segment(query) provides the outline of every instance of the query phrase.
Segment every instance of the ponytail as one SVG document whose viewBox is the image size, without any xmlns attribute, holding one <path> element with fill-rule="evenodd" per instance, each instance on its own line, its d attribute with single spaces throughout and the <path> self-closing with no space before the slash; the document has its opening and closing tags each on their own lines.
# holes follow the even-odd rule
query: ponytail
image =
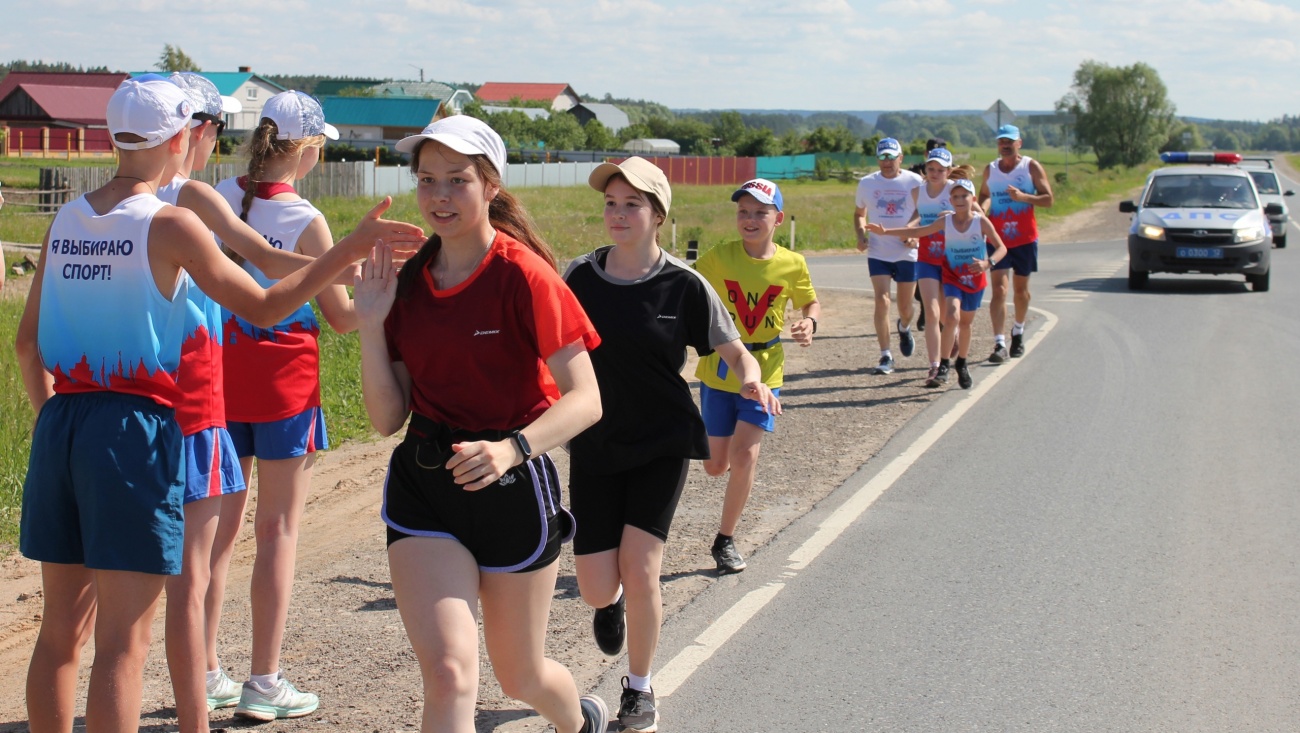
<svg viewBox="0 0 1300 733">
<path fill-rule="evenodd" d="M 243 151 L 249 162 L 244 184 L 239 215 L 241 221 L 247 222 L 252 203 L 256 195 L 258 184 L 263 182 L 268 161 L 288 156 L 300 156 L 303 148 L 322 145 L 325 138 L 319 135 L 290 141 L 277 139 L 278 127 L 272 119 L 263 117 L 246 142 Z M 242 265 L 246 259 L 223 244 L 222 249 L 235 262 Z"/>
</svg>

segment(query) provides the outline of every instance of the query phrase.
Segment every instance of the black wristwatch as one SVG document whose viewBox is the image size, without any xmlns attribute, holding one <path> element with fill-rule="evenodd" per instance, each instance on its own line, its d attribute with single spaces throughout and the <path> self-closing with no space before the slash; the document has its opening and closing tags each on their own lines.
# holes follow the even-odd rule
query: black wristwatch
<svg viewBox="0 0 1300 733">
<path fill-rule="evenodd" d="M 525 437 L 520 431 L 516 431 L 510 434 L 511 439 L 515 444 L 523 456 L 523 460 L 520 464 L 526 463 L 532 459 L 532 450 L 530 445 Z"/>
<path fill-rule="evenodd" d="M 817 319 L 811 316 L 805 316 L 805 318 L 812 321 L 814 325 L 813 324 L 812 334 L 816 335 L 818 328 L 818 323 Z"/>
</svg>

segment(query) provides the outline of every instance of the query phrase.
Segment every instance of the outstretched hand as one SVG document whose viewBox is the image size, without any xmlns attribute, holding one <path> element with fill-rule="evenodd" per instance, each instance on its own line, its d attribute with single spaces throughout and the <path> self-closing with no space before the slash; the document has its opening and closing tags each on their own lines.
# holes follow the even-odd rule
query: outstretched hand
<svg viewBox="0 0 1300 733">
<path fill-rule="evenodd" d="M 871 222 L 865 226 L 868 232 L 878 235 L 886 235 L 887 230 L 882 224 Z"/>
<path fill-rule="evenodd" d="M 381 329 L 395 299 L 397 284 L 397 269 L 394 264 L 391 247 L 383 240 L 379 240 L 362 265 L 361 272 L 355 279 L 353 296 L 354 308 L 362 328 Z"/>
<path fill-rule="evenodd" d="M 352 243 L 361 249 L 357 253 L 357 259 L 364 257 L 370 246 L 380 239 L 387 243 L 391 250 L 400 252 L 418 250 L 426 240 L 426 236 L 420 227 L 410 223 L 380 218 L 392 206 L 392 197 L 385 197 L 360 219 L 355 230 L 344 240 L 357 240 Z"/>
</svg>

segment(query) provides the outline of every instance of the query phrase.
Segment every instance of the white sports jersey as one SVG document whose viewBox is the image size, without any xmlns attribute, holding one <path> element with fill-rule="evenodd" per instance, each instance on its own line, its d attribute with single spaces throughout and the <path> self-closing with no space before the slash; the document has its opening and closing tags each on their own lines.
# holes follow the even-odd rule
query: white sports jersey
<svg viewBox="0 0 1300 733">
<path fill-rule="evenodd" d="M 924 184 L 924 178 L 910 171 L 902 171 L 893 178 L 886 178 L 878 171 L 860 179 L 856 196 L 856 207 L 865 210 L 868 220 L 888 228 L 907 227 L 915 209 L 911 194 L 912 190 Z M 886 262 L 917 261 L 917 251 L 905 245 L 899 237 L 878 235 L 873 233 L 869 235 L 868 257 Z"/>
</svg>

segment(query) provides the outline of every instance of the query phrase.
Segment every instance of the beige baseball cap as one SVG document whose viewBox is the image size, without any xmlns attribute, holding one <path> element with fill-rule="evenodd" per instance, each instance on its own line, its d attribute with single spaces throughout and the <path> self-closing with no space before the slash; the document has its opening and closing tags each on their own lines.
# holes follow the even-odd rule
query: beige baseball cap
<svg viewBox="0 0 1300 733">
<path fill-rule="evenodd" d="M 659 167 L 641 157 L 633 156 L 618 164 L 607 162 L 596 167 L 589 176 L 589 184 L 593 189 L 603 192 L 610 178 L 621 173 L 634 188 L 655 198 L 663 207 L 665 214 L 670 210 L 672 193 L 667 177 Z"/>
</svg>

